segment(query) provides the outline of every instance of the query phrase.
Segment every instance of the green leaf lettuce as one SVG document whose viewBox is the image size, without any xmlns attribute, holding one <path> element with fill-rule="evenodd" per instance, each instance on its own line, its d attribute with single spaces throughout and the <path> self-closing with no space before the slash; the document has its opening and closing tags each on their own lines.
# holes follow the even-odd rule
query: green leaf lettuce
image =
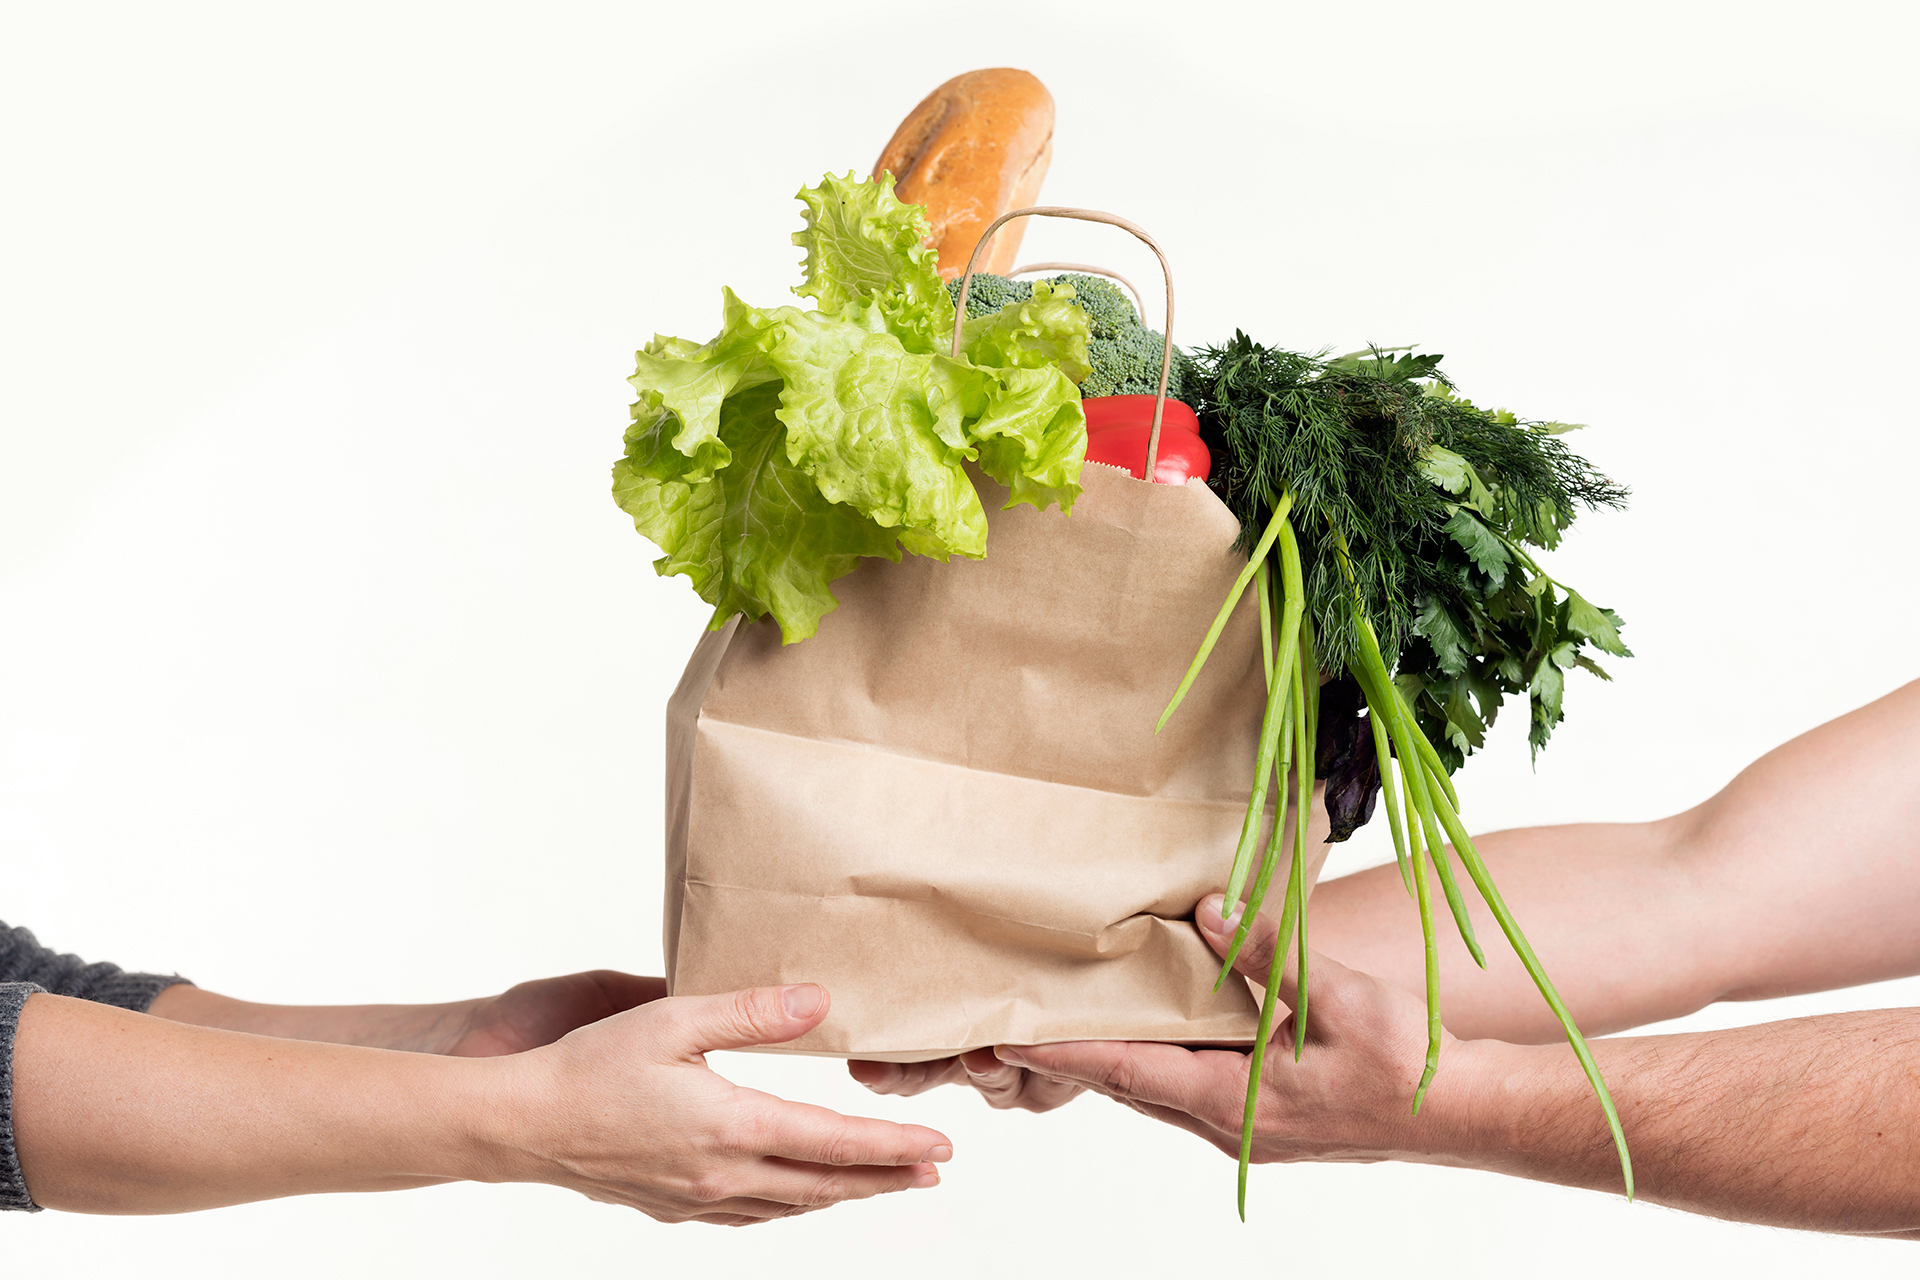
<svg viewBox="0 0 1920 1280">
<path fill-rule="evenodd" d="M 1069 509 L 1078 493 L 1086 430 L 1073 375 L 1084 376 L 1088 324 L 1067 290 L 1041 295 L 998 323 L 967 326 L 960 359 L 949 356 L 955 311 L 923 240 L 928 230 L 921 210 L 895 199 L 891 183 L 829 177 L 801 193 L 806 227 L 792 239 L 807 252 L 799 293 L 818 308 L 755 308 L 724 290 L 722 331 L 705 345 L 658 337 L 636 356 L 635 401 L 622 459 L 614 466 L 614 496 L 640 532 L 666 552 L 654 565 L 661 575 L 684 574 L 715 609 L 715 628 L 736 614 L 775 618 L 787 644 L 811 636 L 836 602 L 828 586 L 866 557 L 985 555 L 986 514 L 964 464 L 971 463 L 1010 489 L 1010 502 Z"/>
</svg>

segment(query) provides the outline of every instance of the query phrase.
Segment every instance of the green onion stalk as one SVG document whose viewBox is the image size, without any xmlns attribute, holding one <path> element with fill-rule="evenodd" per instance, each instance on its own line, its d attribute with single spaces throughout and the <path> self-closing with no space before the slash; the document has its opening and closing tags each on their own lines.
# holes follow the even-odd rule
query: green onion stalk
<svg viewBox="0 0 1920 1280">
<path fill-rule="evenodd" d="M 1309 963 L 1305 850 L 1315 768 L 1320 677 L 1303 576 L 1300 545 L 1290 519 L 1295 495 L 1284 492 L 1158 724 L 1163 728 L 1185 697 L 1249 586 L 1257 593 L 1267 697 L 1257 749 L 1256 772 L 1225 890 L 1225 914 L 1241 913 L 1214 989 L 1227 982 L 1280 864 L 1290 806 L 1294 834 L 1276 938 L 1252 1050 L 1242 1129 L 1238 1178 L 1238 1208 L 1243 1221 L 1256 1109 L 1277 1008 L 1279 980 L 1291 950 L 1298 974 L 1293 1036 L 1296 1061 L 1304 1051 L 1308 1021 Z M 1610 1126 L 1629 1199 L 1634 1194 L 1631 1161 L 1617 1110 L 1588 1045 L 1504 900 L 1458 816 L 1459 800 L 1448 773 L 1391 675 L 1365 608 L 1355 607 L 1348 669 L 1365 697 L 1400 878 L 1417 904 L 1423 937 L 1428 1037 L 1424 1066 L 1411 1106 L 1417 1117 L 1438 1066 L 1442 1028 L 1431 868 L 1461 938 L 1477 965 L 1486 964 L 1446 851 L 1448 842 L 1567 1037 Z M 1344 535 L 1333 526 L 1333 545 L 1356 606 L 1362 602 Z M 1268 797 L 1277 778 L 1278 797 L 1271 827 L 1265 821 Z"/>
</svg>

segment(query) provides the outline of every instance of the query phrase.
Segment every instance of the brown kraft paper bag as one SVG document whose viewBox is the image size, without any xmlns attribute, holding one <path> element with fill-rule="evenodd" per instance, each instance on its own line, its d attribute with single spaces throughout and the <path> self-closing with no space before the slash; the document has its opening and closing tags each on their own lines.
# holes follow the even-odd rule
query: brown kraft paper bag
<svg viewBox="0 0 1920 1280">
<path fill-rule="evenodd" d="M 758 985 L 816 981 L 832 993 L 829 1019 L 782 1050 L 896 1061 L 926 1060 L 984 1046 L 1093 1038 L 1247 1044 L 1257 1031 L 1257 1001 L 1242 980 L 1213 991 L 1219 963 L 1190 919 L 1197 900 L 1222 886 L 1243 821 L 1265 698 L 1257 608 L 1247 593 L 1181 708 L 1157 736 L 1154 726 L 1240 569 L 1236 521 L 1204 484 L 1148 485 L 1116 469 L 1089 463 L 1074 510 L 998 509 L 1007 492 L 974 473 L 991 527 L 984 561 L 867 560 L 833 587 L 840 603 L 813 638 L 783 648 L 777 625 L 737 620 L 702 638 L 668 707 L 665 960 L 673 994 L 710 994 Z"/>
</svg>

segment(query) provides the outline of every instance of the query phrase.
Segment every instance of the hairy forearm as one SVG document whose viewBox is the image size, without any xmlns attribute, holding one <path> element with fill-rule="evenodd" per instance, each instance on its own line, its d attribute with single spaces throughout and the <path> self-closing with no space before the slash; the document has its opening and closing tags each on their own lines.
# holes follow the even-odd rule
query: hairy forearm
<svg viewBox="0 0 1920 1280">
<path fill-rule="evenodd" d="M 239 1000 L 182 983 L 162 991 L 147 1012 L 177 1022 L 256 1035 L 428 1053 L 444 1052 L 449 1041 L 465 1026 L 478 1000 L 426 1005 L 297 1006 L 263 1004 Z"/>
<path fill-rule="evenodd" d="M 1911 872 L 1920 837 L 1920 681 L 1770 751 L 1697 809 L 1654 823 L 1575 825 L 1499 832 L 1476 840 L 1495 879 L 1582 1028 L 1596 1035 L 1683 1015 L 1718 1000 L 1760 998 L 1838 988 L 1920 972 L 1920 877 Z M 1424 990 L 1417 914 L 1392 866 L 1324 883 L 1312 898 L 1314 944 L 1332 956 L 1412 992 Z M 1560 1031 L 1481 903 L 1469 892 L 1471 913 L 1489 965 L 1481 974 L 1441 916 L 1442 1015 L 1456 1035 L 1535 1043 L 1557 1040 Z"/>
<path fill-rule="evenodd" d="M 35 994 L 22 1010 L 13 1063 L 14 1136 L 30 1193 L 44 1207 L 103 1213 L 173 1213 L 310 1192 L 386 1190 L 488 1174 L 493 1154 L 475 1119 L 495 1113 L 496 1063 L 259 1037 L 182 1024 L 80 1001 Z"/>
<path fill-rule="evenodd" d="M 1614 1094 L 1631 1148 L 1639 1198 L 1724 1219 L 1811 1230 L 1920 1237 L 1920 1011 L 1896 1010 L 1819 1017 L 1711 1033 L 1604 1040 L 1592 1046 Z M 1439 1113 L 1417 1119 L 1442 1141 L 1426 1159 L 1603 1191 L 1622 1191 L 1621 1172 L 1603 1116 L 1566 1047 L 1516 1046 L 1482 1041 L 1465 1043 L 1453 1085 L 1430 1096 Z"/>
</svg>

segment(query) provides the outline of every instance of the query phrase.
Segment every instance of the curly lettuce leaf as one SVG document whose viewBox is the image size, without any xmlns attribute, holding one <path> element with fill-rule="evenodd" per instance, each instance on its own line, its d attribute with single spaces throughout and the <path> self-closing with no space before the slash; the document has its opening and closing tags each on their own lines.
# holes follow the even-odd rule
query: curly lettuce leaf
<svg viewBox="0 0 1920 1280">
<path fill-rule="evenodd" d="M 792 235 L 792 243 L 806 250 L 803 281 L 792 292 L 815 300 L 820 313 L 850 317 L 855 308 L 864 307 L 911 352 L 950 351 L 955 308 L 937 271 L 937 252 L 923 243 L 930 229 L 921 206 L 902 204 L 893 194 L 894 176 L 885 173 L 879 181 L 860 181 L 850 172 L 844 179 L 827 174 L 818 187 L 801 189 L 797 197 L 805 207 L 803 230 Z"/>
<path fill-rule="evenodd" d="M 849 507 L 831 502 L 786 455 L 785 434 L 776 416 L 781 392 L 777 383 L 762 383 L 728 400 L 720 416 L 719 433 L 731 456 L 731 466 L 699 483 L 649 473 L 653 455 L 633 450 L 616 468 L 615 498 L 634 518 L 637 530 L 668 552 L 654 564 L 660 575 L 685 574 L 702 597 L 714 605 L 717 625 L 738 613 L 757 618 L 771 613 L 782 622 L 784 640 L 792 641 L 814 634 L 819 617 L 836 606 L 825 584 L 853 569 L 864 555 L 899 559 L 896 539 Z M 769 532 L 777 530 L 778 554 L 768 554 Z"/>
<path fill-rule="evenodd" d="M 735 614 L 776 619 L 787 644 L 811 636 L 836 603 L 828 586 L 868 556 L 982 557 L 986 549 L 986 514 L 963 464 L 973 462 L 1009 488 L 1009 502 L 1069 508 L 1077 494 L 1086 437 L 1077 389 L 1047 352 L 1084 348 L 1084 315 L 1055 296 L 984 335 L 958 360 L 943 355 L 955 312 L 921 239 L 926 229 L 920 211 L 893 198 L 890 184 L 829 178 L 803 194 L 807 228 L 793 238 L 809 251 L 801 294 L 819 302 L 818 310 L 757 309 L 724 291 L 722 332 L 706 345 L 659 337 L 636 357 L 636 402 L 614 485 L 616 501 L 665 553 L 654 565 L 661 574 L 684 574 L 714 607 L 716 628 Z"/>
<path fill-rule="evenodd" d="M 1085 381 L 1092 372 L 1089 353 L 1090 329 L 1087 313 L 1072 302 L 1076 294 L 1071 284 L 1052 285 L 1043 280 L 1034 283 L 1030 298 L 965 322 L 962 335 L 962 352 L 975 364 L 1027 369 L 1055 366 L 1075 384 Z"/>
<path fill-rule="evenodd" d="M 1077 388 L 1058 368 L 1000 369 L 992 371 L 997 387 L 989 412 L 983 414 L 970 426 L 982 471 L 1009 488 L 1008 508 L 1025 503 L 1042 510 L 1052 503 L 1069 512 L 1082 487 L 1078 483 L 1086 447 L 1085 418 Z"/>
<path fill-rule="evenodd" d="M 846 504 L 885 528 L 899 529 L 911 552 L 943 558 L 954 553 L 977 559 L 986 553 L 985 511 L 960 463 L 978 456 L 968 439 L 967 408 L 977 417 L 987 408 L 983 371 L 946 358 L 910 352 L 891 334 L 876 334 L 819 315 L 793 312 L 771 362 L 784 379 L 779 416 L 787 428 L 787 456 L 811 477 L 827 500 Z"/>
<path fill-rule="evenodd" d="M 729 464 L 730 454 L 719 433 L 721 408 L 729 396 L 774 379 L 756 329 L 765 327 L 756 313 L 728 290 L 723 290 L 723 333 L 701 348 L 682 339 L 658 336 L 636 355 L 636 373 L 628 380 L 640 394 L 630 411 L 632 421 L 650 431 L 671 428 L 672 435 L 649 450 L 656 466 L 665 467 L 687 482 L 702 480 Z M 658 456 L 661 445 L 669 445 L 677 460 Z"/>
</svg>

